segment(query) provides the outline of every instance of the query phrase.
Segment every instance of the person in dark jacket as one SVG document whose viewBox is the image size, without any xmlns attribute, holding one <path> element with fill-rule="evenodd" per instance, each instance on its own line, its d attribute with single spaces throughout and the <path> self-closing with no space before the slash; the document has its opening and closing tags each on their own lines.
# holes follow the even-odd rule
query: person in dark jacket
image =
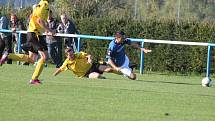
<svg viewBox="0 0 215 121">
<path fill-rule="evenodd" d="M 48 50 L 48 54 L 50 59 L 52 59 L 56 66 L 56 68 L 59 68 L 62 64 L 62 42 L 59 37 L 54 36 L 50 36 L 48 35 L 47 34 L 46 39 Z M 52 13 L 53 15 L 52 11 L 49 12 L 48 21 L 47 19 L 49 28 L 53 30 L 54 31 L 58 31 L 56 30 L 57 28 L 57 22 L 55 18 L 54 20 Z"/>
<path fill-rule="evenodd" d="M 69 19 L 66 14 L 62 14 L 61 17 L 61 22 L 58 27 L 57 30 L 59 33 L 72 34 L 77 34 L 79 33 L 74 23 L 70 20 Z M 76 49 L 77 45 L 78 45 L 78 41 L 77 38 L 67 37 L 68 38 L 64 38 L 65 44 L 67 47 L 67 48 L 71 48 Z"/>
<path fill-rule="evenodd" d="M 1 57 L 4 51 L 8 51 L 10 54 L 12 51 L 12 42 L 10 38 L 10 33 L 8 33 L 0 32 L 0 57 Z M 0 29 L 4 29 L 8 30 L 9 28 L 9 23 L 7 18 L 5 17 L 7 16 L 2 16 L 0 19 Z M 12 60 L 8 60 L 7 63 L 8 64 L 12 64 Z"/>
<path fill-rule="evenodd" d="M 15 32 L 21 30 L 26 30 L 26 26 L 25 28 L 23 21 L 22 23 L 22 20 L 18 19 L 18 18 L 15 14 L 11 14 L 10 19 L 10 21 L 9 26 L 12 31 L 12 35 L 11 36 L 12 42 L 14 42 L 14 53 L 17 53 L 18 51 L 18 33 Z M 26 42 L 26 35 L 24 34 L 23 33 L 21 38 L 22 38 L 21 44 Z"/>
</svg>

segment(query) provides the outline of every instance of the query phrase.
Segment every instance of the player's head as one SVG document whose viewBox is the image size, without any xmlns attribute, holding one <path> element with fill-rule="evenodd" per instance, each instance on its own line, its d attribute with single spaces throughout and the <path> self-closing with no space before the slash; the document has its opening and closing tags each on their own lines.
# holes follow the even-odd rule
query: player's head
<svg viewBox="0 0 215 121">
<path fill-rule="evenodd" d="M 15 14 L 11 14 L 10 19 L 11 22 L 14 23 L 15 23 L 16 19 L 17 21 L 17 16 Z"/>
<path fill-rule="evenodd" d="M 49 10 L 49 2 L 46 0 L 42 0 L 35 6 L 37 7 L 33 10 L 33 14 L 36 16 L 37 16 L 43 20 L 47 20 L 50 8 Z"/>
<path fill-rule="evenodd" d="M 65 51 L 65 53 L 68 59 L 69 58 L 70 60 L 74 60 L 74 50 L 71 48 L 66 48 Z"/>
<path fill-rule="evenodd" d="M 63 14 L 59 17 L 61 17 L 61 21 L 64 25 L 65 24 L 68 22 L 68 18 L 66 14 Z"/>
<path fill-rule="evenodd" d="M 122 31 L 117 31 L 115 34 L 115 38 L 117 42 L 118 43 L 124 42 L 123 41 L 126 37 L 124 32 Z"/>
</svg>

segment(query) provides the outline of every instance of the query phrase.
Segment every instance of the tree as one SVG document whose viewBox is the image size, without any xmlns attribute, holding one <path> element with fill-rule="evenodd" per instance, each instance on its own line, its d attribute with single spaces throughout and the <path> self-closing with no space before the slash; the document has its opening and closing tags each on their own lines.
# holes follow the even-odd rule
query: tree
<svg viewBox="0 0 215 121">
<path fill-rule="evenodd" d="M 70 0 L 72 1 L 64 0 L 56 0 L 54 5 L 53 6 L 54 8 L 58 8 L 57 11 L 58 14 L 65 13 L 70 14 L 68 15 L 74 18 L 82 18 L 80 19 L 91 17 L 107 17 L 105 16 L 112 17 L 120 17 L 118 18 L 124 17 L 131 16 L 131 4 L 127 4 L 127 2 L 123 0 L 117 0 L 119 1 L 113 0 Z"/>
</svg>

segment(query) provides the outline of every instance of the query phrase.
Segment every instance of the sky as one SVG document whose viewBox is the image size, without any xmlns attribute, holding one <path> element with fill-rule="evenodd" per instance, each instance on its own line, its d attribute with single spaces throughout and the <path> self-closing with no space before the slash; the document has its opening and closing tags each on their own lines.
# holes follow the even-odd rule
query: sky
<svg viewBox="0 0 215 121">
<path fill-rule="evenodd" d="M 39 2 L 40 0 L 0 0 L 0 5 L 7 5 L 9 1 L 12 1 L 10 2 L 14 3 L 14 7 L 16 8 L 20 8 L 26 6 L 30 6 Z"/>
</svg>

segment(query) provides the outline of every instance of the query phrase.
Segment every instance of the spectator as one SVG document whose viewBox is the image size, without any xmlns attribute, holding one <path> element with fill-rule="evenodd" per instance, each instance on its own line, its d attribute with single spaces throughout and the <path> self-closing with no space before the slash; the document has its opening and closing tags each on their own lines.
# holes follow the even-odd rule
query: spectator
<svg viewBox="0 0 215 121">
<path fill-rule="evenodd" d="M 75 24 L 70 20 L 68 19 L 67 15 L 63 14 L 61 16 L 61 22 L 58 27 L 57 30 L 59 33 L 72 34 L 77 34 L 79 33 L 76 28 Z M 65 44 L 67 47 L 67 48 L 71 48 L 76 49 L 77 45 L 78 45 L 78 41 L 77 38 L 67 37 L 68 38 L 64 38 Z"/>
<path fill-rule="evenodd" d="M 129 59 L 125 53 L 125 49 L 124 47 L 126 44 L 135 46 L 138 49 L 145 52 L 146 53 L 151 52 L 151 50 L 143 48 L 140 47 L 139 44 L 135 43 L 131 43 L 131 40 L 125 37 L 125 33 L 121 31 L 117 32 L 116 31 L 115 38 L 110 43 L 108 48 L 107 57 L 108 61 L 106 62 L 116 71 L 122 73 L 122 74 L 130 79 L 134 80 L 136 79 L 136 75 L 133 71 L 129 66 Z"/>
<path fill-rule="evenodd" d="M 15 42 L 14 47 L 14 53 L 17 53 L 18 51 L 18 47 L 17 49 L 18 45 L 18 33 L 16 33 L 16 31 L 21 30 L 26 30 L 26 28 L 21 20 L 19 20 L 15 14 L 11 14 L 10 19 L 10 28 L 12 31 L 12 38 L 10 38 L 14 41 L 12 42 Z M 22 34 L 22 40 L 21 44 L 26 42 L 26 38 L 24 34 Z"/>
<path fill-rule="evenodd" d="M 59 37 L 49 36 L 50 35 L 46 36 L 46 40 L 48 49 L 49 58 L 51 58 L 55 64 L 57 69 L 58 68 L 62 65 L 62 42 Z M 48 24 L 49 28 L 53 30 L 54 31 L 56 31 L 57 27 L 57 23 L 56 19 L 53 18 L 52 11 L 50 11 L 49 14 L 48 20 Z"/>
<path fill-rule="evenodd" d="M 10 38 L 10 33 L 8 33 L 0 32 L 0 39 L 1 37 L 0 42 L 0 57 L 1 57 L 4 50 L 5 50 L 11 53 L 12 51 L 12 42 Z M 4 16 L 3 15 L 0 19 L 0 29 L 4 29 L 8 30 L 9 24 L 8 19 Z M 7 62 L 8 64 L 12 64 L 12 60 L 8 60 Z"/>
</svg>

